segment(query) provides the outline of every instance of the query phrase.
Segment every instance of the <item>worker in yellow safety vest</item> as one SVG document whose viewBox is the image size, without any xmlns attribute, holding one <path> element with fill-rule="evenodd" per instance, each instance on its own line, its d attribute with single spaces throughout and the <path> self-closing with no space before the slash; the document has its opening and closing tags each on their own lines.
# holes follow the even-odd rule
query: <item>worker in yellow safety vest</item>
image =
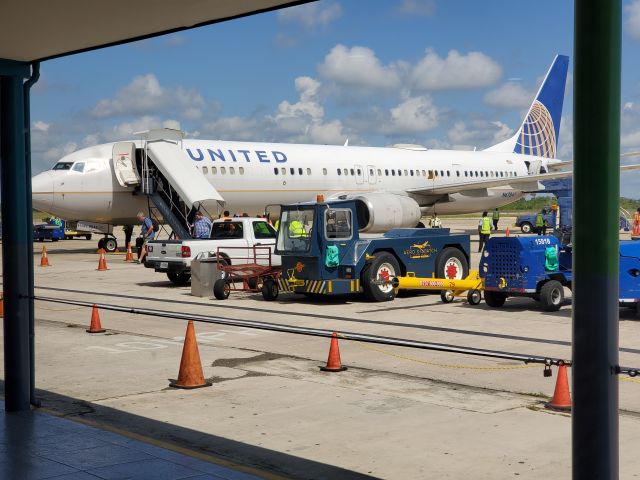
<svg viewBox="0 0 640 480">
<path fill-rule="evenodd" d="M 306 236 L 306 233 L 303 224 L 298 220 L 294 220 L 290 222 L 289 227 L 289 236 L 292 238 L 298 238 Z"/>
<path fill-rule="evenodd" d="M 482 252 L 485 242 L 489 239 L 491 231 L 491 220 L 488 216 L 488 212 L 484 211 L 478 225 L 479 239 L 479 247 L 478 252 Z"/>
<path fill-rule="evenodd" d="M 544 217 L 542 212 L 538 212 L 535 218 L 535 222 L 536 232 L 538 235 L 542 235 L 547 232 L 544 232 L 545 228 L 544 221 L 545 223 Z"/>
<path fill-rule="evenodd" d="M 640 240 L 640 208 L 638 208 L 634 215 L 634 219 L 633 221 L 631 239 L 634 240 Z"/>
</svg>

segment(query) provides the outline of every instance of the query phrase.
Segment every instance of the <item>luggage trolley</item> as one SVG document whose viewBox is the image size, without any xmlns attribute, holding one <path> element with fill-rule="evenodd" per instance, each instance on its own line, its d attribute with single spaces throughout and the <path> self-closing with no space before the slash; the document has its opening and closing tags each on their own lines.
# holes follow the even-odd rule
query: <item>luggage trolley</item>
<svg viewBox="0 0 640 480">
<path fill-rule="evenodd" d="M 278 295 L 277 282 L 281 274 L 281 267 L 273 265 L 271 246 L 254 246 L 252 247 L 218 247 L 216 255 L 218 262 L 218 267 L 223 273 L 223 277 L 214 283 L 213 291 L 216 299 L 223 300 L 228 298 L 231 291 L 261 292 L 265 300 L 275 300 Z M 239 255 L 229 255 L 236 251 Z"/>
</svg>

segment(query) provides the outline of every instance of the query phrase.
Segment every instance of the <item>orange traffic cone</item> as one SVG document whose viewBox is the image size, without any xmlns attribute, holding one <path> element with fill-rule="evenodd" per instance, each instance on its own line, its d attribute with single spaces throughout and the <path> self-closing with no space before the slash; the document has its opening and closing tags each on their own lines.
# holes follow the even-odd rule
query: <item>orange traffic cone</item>
<svg viewBox="0 0 640 480">
<path fill-rule="evenodd" d="M 99 314 L 97 305 L 94 304 L 93 306 L 90 327 L 85 332 L 92 333 L 104 333 L 106 330 L 102 328 Z"/>
<path fill-rule="evenodd" d="M 50 265 L 48 259 L 46 248 L 43 244 L 41 258 L 40 267 L 49 267 Z"/>
<path fill-rule="evenodd" d="M 190 320 L 188 323 L 184 342 L 178 378 L 170 383 L 170 387 L 186 389 L 193 389 L 212 385 L 212 383 L 205 380 L 200 359 L 193 321 Z"/>
<path fill-rule="evenodd" d="M 331 339 L 330 348 L 327 363 L 325 367 L 320 367 L 321 371 L 334 372 L 338 372 L 346 370 L 348 368 L 341 365 L 341 361 L 338 343 L 338 336 L 336 332 L 333 332 Z"/>
<path fill-rule="evenodd" d="M 545 408 L 562 411 L 571 411 L 572 405 L 569 388 L 567 372 L 567 366 L 562 362 L 559 366 L 557 380 L 553 397 L 550 402 L 545 404 Z"/>
<path fill-rule="evenodd" d="M 128 243 L 127 248 L 126 256 L 125 258 L 125 262 L 132 262 L 136 261 L 134 260 L 130 243 Z"/>
<path fill-rule="evenodd" d="M 505 232 L 505 236 L 508 237 L 510 236 L 510 230 L 508 226 L 507 227 Z"/>
<path fill-rule="evenodd" d="M 107 264 L 106 262 L 105 251 L 104 249 L 100 249 L 99 254 L 100 254 L 98 266 L 97 270 L 100 271 L 104 271 L 108 270 Z"/>
</svg>

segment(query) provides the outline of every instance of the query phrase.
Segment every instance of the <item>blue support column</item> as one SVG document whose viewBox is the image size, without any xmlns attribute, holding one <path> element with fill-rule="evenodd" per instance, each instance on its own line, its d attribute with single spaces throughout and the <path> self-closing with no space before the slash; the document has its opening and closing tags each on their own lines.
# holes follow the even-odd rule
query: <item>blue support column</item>
<svg viewBox="0 0 640 480">
<path fill-rule="evenodd" d="M 574 177 L 573 336 L 573 400 L 572 425 L 573 479 L 603 479 L 614 480 L 618 478 L 618 379 L 616 373 L 618 362 L 618 286 L 619 252 L 618 224 L 619 210 L 619 179 L 621 40 L 621 0 L 575 0 L 574 124 Z"/>
<path fill-rule="evenodd" d="M 1 187 L 3 238 L 2 246 L 3 258 L 4 322 L 5 407 L 7 411 L 18 411 L 30 409 L 30 348 L 29 325 L 30 311 L 29 290 L 29 266 L 33 258 L 29 233 L 25 219 L 31 217 L 31 212 L 27 210 L 25 195 L 31 195 L 30 183 L 27 183 L 26 152 L 24 79 L 29 77 L 29 65 L 15 62 L 0 61 L 0 135 Z"/>
</svg>

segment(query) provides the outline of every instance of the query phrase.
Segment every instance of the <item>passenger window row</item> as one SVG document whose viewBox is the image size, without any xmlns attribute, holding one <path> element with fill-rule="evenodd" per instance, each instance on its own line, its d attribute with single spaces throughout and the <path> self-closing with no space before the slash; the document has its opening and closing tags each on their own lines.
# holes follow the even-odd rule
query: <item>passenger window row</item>
<svg viewBox="0 0 640 480">
<path fill-rule="evenodd" d="M 210 167 L 211 174 L 214 175 L 220 174 L 221 175 L 227 175 L 227 171 L 231 176 L 236 174 L 236 167 L 223 167 L 225 166 L 218 167 L 212 166 L 214 167 Z M 203 166 L 201 167 L 203 175 L 209 175 L 209 167 Z M 244 175 L 245 171 L 244 167 L 237 167 L 237 173 L 240 175 Z"/>
<path fill-rule="evenodd" d="M 379 177 L 383 176 L 425 176 L 432 180 L 438 177 L 451 177 L 453 173 L 449 170 L 441 170 L 397 169 L 377 169 L 377 174 Z M 474 177 L 485 178 L 506 178 L 518 176 L 516 171 L 466 171 L 455 170 L 456 177 L 461 177 L 463 173 L 466 178 Z M 275 175 L 304 175 L 311 176 L 312 172 L 311 168 L 278 167 L 274 167 L 273 171 Z M 212 175 L 227 175 L 225 174 L 236 175 L 236 167 L 210 167 L 202 166 L 201 168 L 203 175 L 208 175 L 210 170 Z M 338 176 L 361 176 L 363 171 L 359 168 L 338 168 L 336 171 Z M 244 167 L 237 167 L 237 174 L 244 175 L 245 171 Z M 369 176 L 374 177 L 374 169 L 369 169 Z M 322 168 L 322 172 L 325 177 L 328 173 L 326 168 Z"/>
</svg>

